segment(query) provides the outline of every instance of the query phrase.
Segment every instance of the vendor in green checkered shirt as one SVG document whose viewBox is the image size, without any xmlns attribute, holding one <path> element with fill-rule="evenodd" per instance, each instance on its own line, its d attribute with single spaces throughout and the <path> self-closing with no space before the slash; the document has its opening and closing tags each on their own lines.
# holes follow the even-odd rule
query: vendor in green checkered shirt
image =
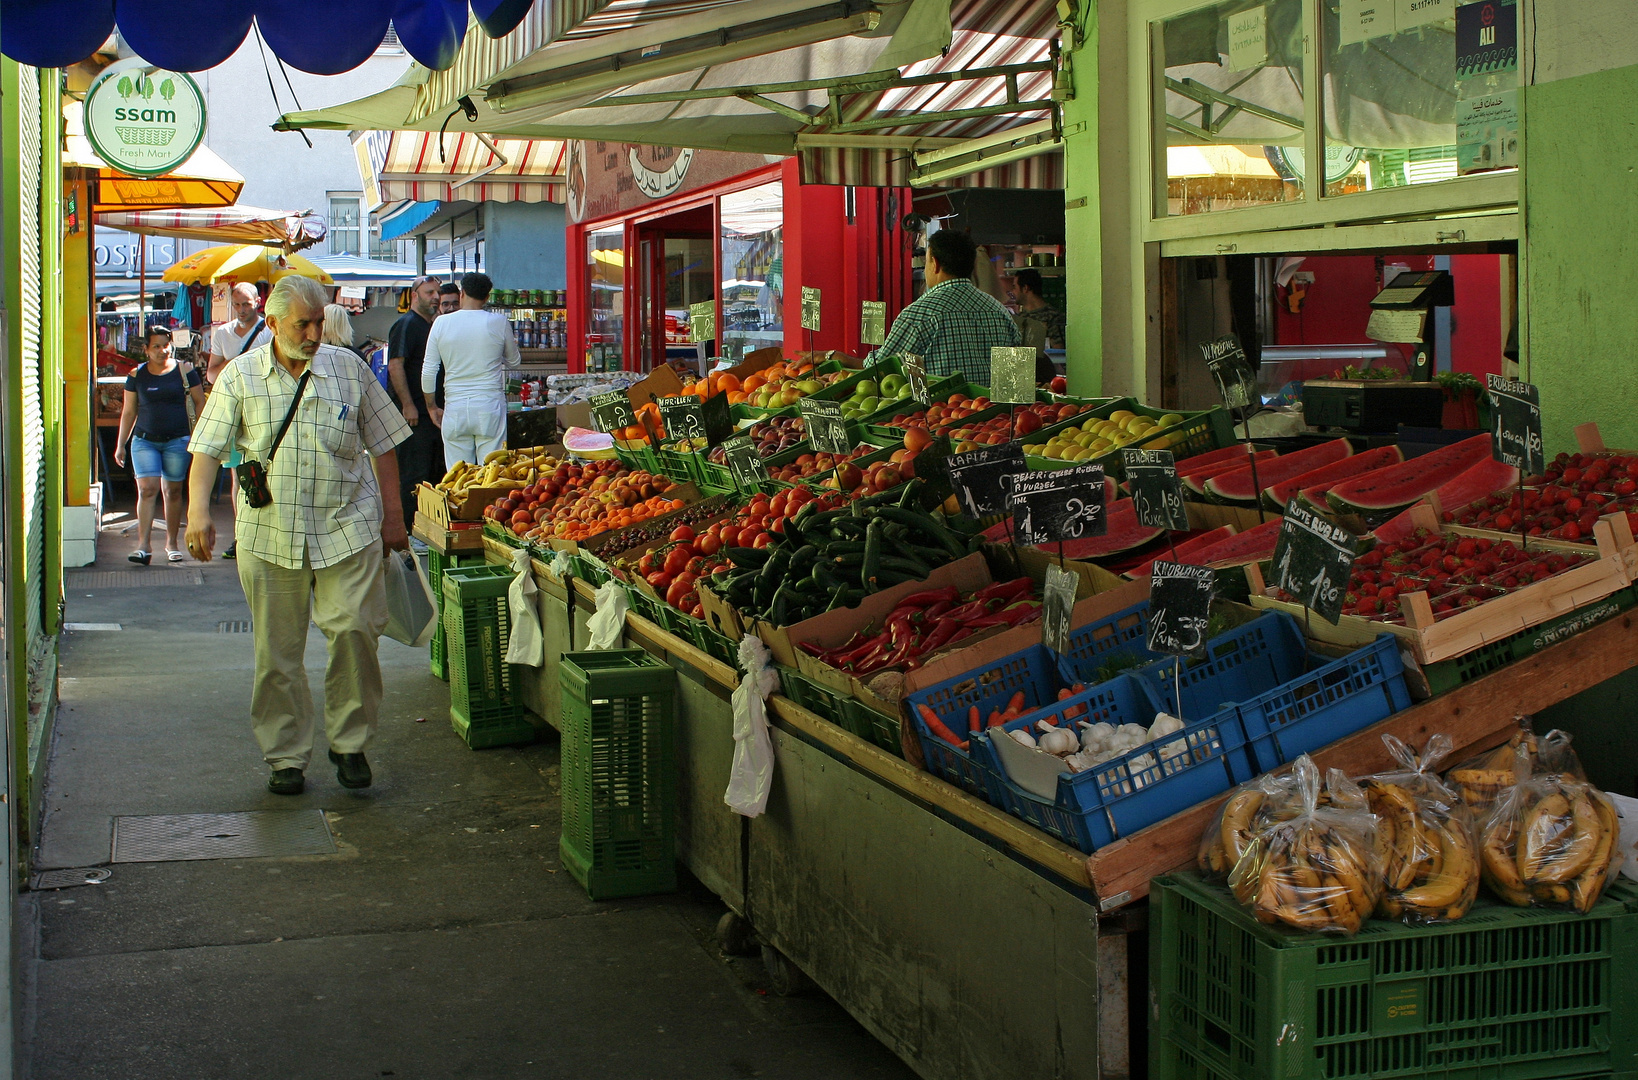
<svg viewBox="0 0 1638 1080">
<path fill-rule="evenodd" d="M 925 276 L 929 289 L 900 312 L 883 344 L 871 354 L 870 360 L 909 353 L 921 356 L 929 380 L 959 374 L 971 384 L 990 385 L 990 349 L 1020 345 L 1020 335 L 1010 313 L 1000 302 L 981 290 L 972 281 L 977 249 L 970 236 L 947 228 L 932 235 L 927 244 Z"/>
</svg>

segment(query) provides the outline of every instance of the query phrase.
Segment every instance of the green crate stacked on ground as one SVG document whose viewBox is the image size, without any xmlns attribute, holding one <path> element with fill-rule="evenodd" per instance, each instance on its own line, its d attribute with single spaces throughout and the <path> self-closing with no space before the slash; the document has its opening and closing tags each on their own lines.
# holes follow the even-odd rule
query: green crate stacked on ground
<svg viewBox="0 0 1638 1080">
<path fill-rule="evenodd" d="M 676 890 L 675 848 L 676 782 L 674 744 L 675 671 L 640 649 L 563 653 L 560 673 L 562 692 L 561 813 L 563 828 L 559 851 L 563 864 L 595 901 Z"/>
<path fill-rule="evenodd" d="M 1224 889 L 1184 873 L 1154 879 L 1150 900 L 1151 995 L 1149 1075 L 1157 1080 L 1540 1080 L 1591 1077 L 1633 1078 L 1638 1071 L 1638 888 L 1619 877 L 1591 913 L 1514 908 L 1483 898 L 1456 923 L 1419 927 L 1372 919 L 1354 938 L 1305 933 L 1260 923 Z"/>
<path fill-rule="evenodd" d="M 507 567 L 484 565 L 446 568 L 441 581 L 444 603 L 442 617 L 448 654 L 452 728 L 473 749 L 529 743 L 534 740 L 534 730 L 515 697 L 513 675 L 505 659 L 509 636 L 508 589 L 515 574 Z"/>
<path fill-rule="evenodd" d="M 434 632 L 430 645 L 430 671 L 436 677 L 447 682 L 449 678 L 444 624 L 443 620 L 444 596 L 442 589 L 442 575 L 447 569 L 483 564 L 484 555 L 461 555 L 445 554 L 429 548 L 426 553 L 428 581 L 433 594 L 437 616 Z"/>
</svg>

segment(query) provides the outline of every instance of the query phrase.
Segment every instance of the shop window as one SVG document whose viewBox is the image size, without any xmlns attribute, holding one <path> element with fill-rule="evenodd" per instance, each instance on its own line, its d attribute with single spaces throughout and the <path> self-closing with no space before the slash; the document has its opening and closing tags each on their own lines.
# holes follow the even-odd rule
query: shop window
<svg viewBox="0 0 1638 1080">
<path fill-rule="evenodd" d="M 330 254 L 363 254 L 360 244 L 361 200 L 358 195 L 342 196 L 332 196 L 329 200 L 328 237 Z"/>
<path fill-rule="evenodd" d="M 589 371 L 619 371 L 623 365 L 623 321 L 625 277 L 624 227 L 586 232 L 586 245 L 589 303 L 589 314 L 586 333 L 586 364 Z"/>
<path fill-rule="evenodd" d="M 736 364 L 747 353 L 766 346 L 783 344 L 783 192 L 781 183 L 774 182 L 721 197 L 722 325 L 719 329 L 723 357 Z"/>
<path fill-rule="evenodd" d="M 1368 5 L 1321 3 L 1325 79 L 1324 130 L 1329 173 L 1348 182 L 1327 184 L 1326 195 L 1431 183 L 1517 167 L 1520 118 L 1517 105 L 1517 6 L 1514 0 L 1485 0 L 1481 3 L 1435 2 Z"/>
<path fill-rule="evenodd" d="M 1157 121 L 1165 136 L 1155 142 L 1163 159 L 1155 161 L 1157 175 L 1166 177 L 1164 192 L 1156 191 L 1156 216 L 1177 216 L 1297 201 L 1304 197 L 1304 180 L 1286 162 L 1301 155 L 1305 140 L 1305 106 L 1303 0 L 1271 0 L 1258 4 L 1232 0 L 1163 20 L 1157 26 L 1155 63 L 1164 113 Z"/>
</svg>

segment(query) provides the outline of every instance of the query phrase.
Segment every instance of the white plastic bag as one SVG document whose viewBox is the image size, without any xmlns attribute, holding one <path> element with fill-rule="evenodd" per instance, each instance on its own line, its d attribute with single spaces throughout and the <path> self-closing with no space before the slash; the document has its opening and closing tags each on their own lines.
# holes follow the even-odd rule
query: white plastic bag
<svg viewBox="0 0 1638 1080">
<path fill-rule="evenodd" d="M 758 817 L 764 810 L 771 790 L 774 768 L 774 759 L 765 710 L 766 697 L 778 687 L 778 675 L 770 665 L 771 657 L 766 646 L 755 635 L 747 635 L 740 641 L 738 659 L 746 673 L 732 695 L 735 747 L 725 802 L 735 812 L 747 817 Z"/>
<path fill-rule="evenodd" d="M 538 605 L 538 589 L 533 577 L 530 555 L 527 549 L 518 549 L 513 556 L 511 565 L 516 574 L 508 590 L 509 616 L 509 635 L 506 663 L 541 668 L 545 662 L 545 646 Z"/>
<path fill-rule="evenodd" d="M 383 632 L 387 636 L 412 647 L 422 647 L 430 641 L 436 626 L 437 610 L 428 580 L 418 558 L 410 551 L 389 551 L 385 552 L 384 578 L 388 612 L 388 621 Z"/>
<path fill-rule="evenodd" d="M 618 648 L 624 631 L 628 604 L 628 600 L 624 589 L 612 580 L 600 585 L 595 595 L 596 611 L 588 618 L 587 625 L 590 636 L 589 650 L 608 650 Z"/>
</svg>

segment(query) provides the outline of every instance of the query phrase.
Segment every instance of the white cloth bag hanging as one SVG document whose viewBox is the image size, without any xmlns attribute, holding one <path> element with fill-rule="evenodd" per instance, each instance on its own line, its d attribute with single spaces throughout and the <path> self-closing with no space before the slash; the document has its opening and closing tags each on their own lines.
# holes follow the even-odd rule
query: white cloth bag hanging
<svg viewBox="0 0 1638 1080">
<path fill-rule="evenodd" d="M 766 646 L 753 635 L 747 635 L 739 642 L 739 661 L 746 673 L 731 697 L 734 719 L 733 734 L 735 745 L 725 802 L 736 813 L 753 818 L 763 813 L 770 794 L 775 764 L 769 728 L 766 717 L 766 699 L 778 685 L 778 674 L 770 665 L 771 656 Z"/>
<path fill-rule="evenodd" d="M 626 592 L 617 582 L 610 580 L 599 587 L 595 595 L 595 612 L 588 618 L 587 625 L 590 636 L 589 650 L 611 650 L 619 647 L 624 632 L 628 603 Z"/>
<path fill-rule="evenodd" d="M 530 554 L 527 549 L 519 549 L 514 552 L 511 565 L 515 575 L 508 591 L 509 631 L 508 647 L 505 659 L 507 663 L 539 668 L 545 664 L 545 645 L 538 604 L 538 588 L 534 580 Z"/>
</svg>

